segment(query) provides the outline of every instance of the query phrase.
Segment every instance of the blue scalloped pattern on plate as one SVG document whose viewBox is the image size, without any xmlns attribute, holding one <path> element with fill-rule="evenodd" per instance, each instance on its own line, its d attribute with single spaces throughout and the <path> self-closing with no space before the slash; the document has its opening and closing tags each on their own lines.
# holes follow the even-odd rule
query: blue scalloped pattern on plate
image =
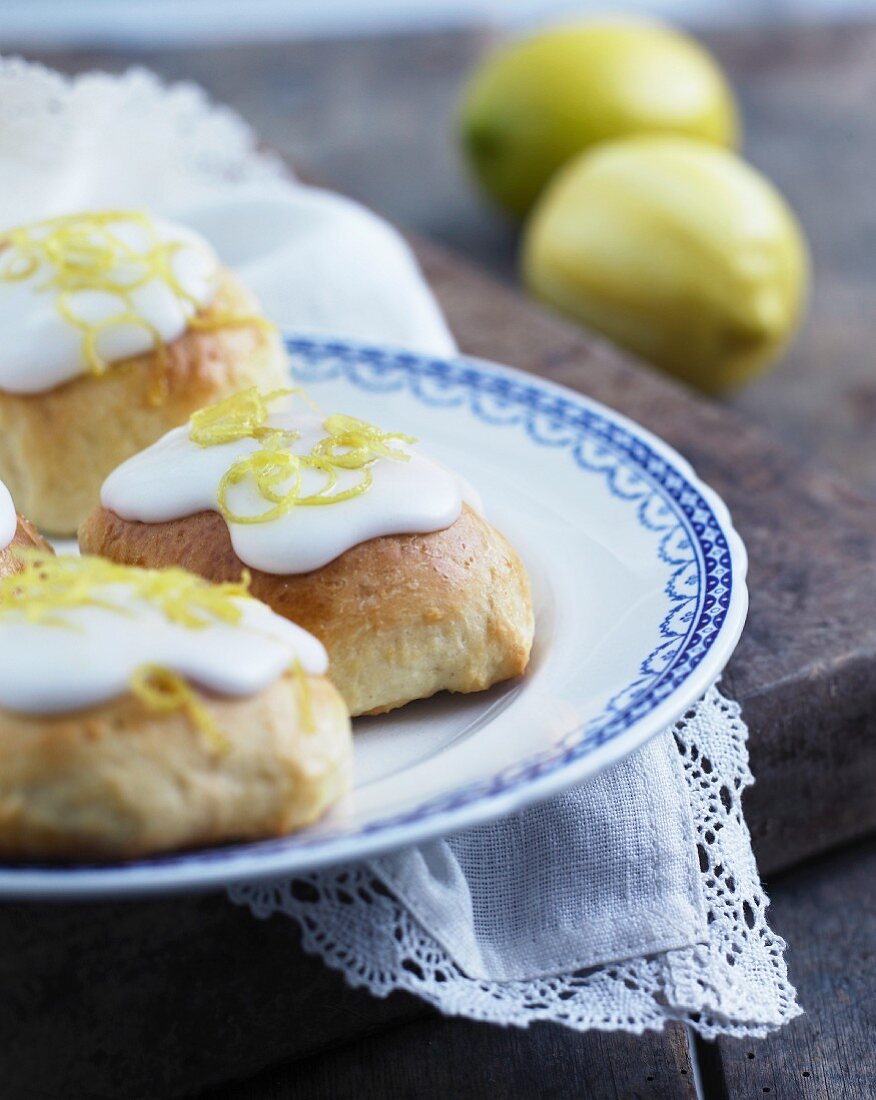
<svg viewBox="0 0 876 1100">
<path fill-rule="evenodd" d="M 453 809 L 529 781 L 614 739 L 671 693 L 699 666 L 726 619 L 733 584 L 731 558 L 726 538 L 708 501 L 677 470 L 637 435 L 593 409 L 545 389 L 535 380 L 530 384 L 493 373 L 488 366 L 465 360 L 434 359 L 409 353 L 301 338 L 286 340 L 296 378 L 306 385 L 339 378 L 370 392 L 390 392 L 405 388 L 424 404 L 443 407 L 466 406 L 480 420 L 494 427 L 522 429 L 535 445 L 566 449 L 579 468 L 603 477 L 611 494 L 635 507 L 639 524 L 661 534 L 658 553 L 673 570 L 665 590 L 672 608 L 661 624 L 661 644 L 640 664 L 639 675 L 583 727 L 571 731 L 549 749 L 483 780 L 429 801 L 399 815 L 373 822 L 362 831 L 370 833 Z"/>
</svg>

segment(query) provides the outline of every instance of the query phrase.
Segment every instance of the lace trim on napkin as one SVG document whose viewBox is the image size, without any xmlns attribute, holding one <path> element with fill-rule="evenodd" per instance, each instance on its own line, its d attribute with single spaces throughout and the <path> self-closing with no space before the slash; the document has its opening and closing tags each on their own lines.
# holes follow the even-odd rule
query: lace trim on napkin
<svg viewBox="0 0 876 1100">
<path fill-rule="evenodd" d="M 39 64 L 12 56 L 0 58 L 0 159 L 3 163 L 4 224 L 14 224 L 59 212 L 119 204 L 167 209 L 215 198 L 222 189 L 256 186 L 281 192 L 291 175 L 278 157 L 258 148 L 253 130 L 234 111 L 211 102 L 204 90 L 192 83 L 165 84 L 151 71 L 135 67 L 120 75 L 91 71 L 70 78 Z"/>
<path fill-rule="evenodd" d="M 301 928 L 303 948 L 343 973 L 349 983 L 383 998 L 396 989 L 416 994 L 446 1014 L 524 1027 L 543 1019 L 579 1029 L 623 1030 L 640 1033 L 674 1020 L 688 1023 L 704 1037 L 763 1035 L 801 1013 L 783 961 L 784 941 L 772 933 L 764 917 L 768 902 L 760 883 L 741 804 L 742 791 L 753 782 L 746 750 L 747 731 L 737 707 L 714 688 L 676 724 L 673 732 L 681 756 L 697 834 L 703 894 L 708 912 L 707 943 L 598 967 L 576 974 L 501 983 L 469 978 L 387 889 L 373 866 L 364 864 L 318 872 L 288 881 L 232 886 L 228 896 L 263 919 L 277 912 L 292 918 Z"/>
</svg>

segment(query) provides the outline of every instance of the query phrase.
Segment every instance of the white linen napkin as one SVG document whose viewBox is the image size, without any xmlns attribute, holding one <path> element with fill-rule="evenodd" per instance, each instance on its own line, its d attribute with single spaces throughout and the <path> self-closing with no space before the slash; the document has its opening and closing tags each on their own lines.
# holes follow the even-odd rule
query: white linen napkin
<svg viewBox="0 0 876 1100">
<path fill-rule="evenodd" d="M 232 887 L 230 897 L 262 918 L 281 912 L 299 925 L 303 947 L 379 997 L 399 989 L 416 994 L 445 1013 L 517 1027 L 546 1020 L 579 1029 L 642 1031 L 662 1028 L 667 1021 L 681 1021 L 704 1035 L 762 1036 L 800 1013 L 783 961 L 784 942 L 767 927 L 766 906 L 741 807 L 742 790 L 753 781 L 747 765 L 746 730 L 737 708 L 713 688 L 673 728 L 603 774 L 563 795 L 514 817 L 380 859 L 283 881 Z"/>
<path fill-rule="evenodd" d="M 578 1027 L 654 1028 L 667 1019 L 685 1019 L 705 1033 L 756 1033 L 778 1025 L 798 1012 L 784 967 L 782 942 L 771 934 L 739 797 L 748 776 L 744 729 L 734 709 L 713 690 L 683 722 L 591 782 L 516 817 L 354 867 L 325 872 L 297 881 L 234 888 L 230 896 L 260 915 L 282 910 L 302 926 L 304 946 L 380 996 L 395 988 L 409 988 L 447 1012 L 518 1025 L 549 1018 Z M 434 353 L 453 352 L 453 340 L 406 244 L 394 229 L 352 201 L 294 183 L 276 160 L 257 151 L 254 136 L 240 119 L 191 86 L 164 87 L 152 74 L 136 70 L 118 78 L 94 73 L 70 80 L 39 66 L 0 58 L 0 207 L 7 225 L 87 207 L 144 205 L 183 219 L 202 231 L 257 292 L 270 316 L 284 328 L 392 343 Z"/>
<path fill-rule="evenodd" d="M 373 860 L 373 870 L 468 976 L 494 981 L 536 978 L 581 970 L 604 962 L 683 947 L 707 939 L 707 916 L 696 858 L 696 840 L 679 752 L 667 733 L 593 781 L 507 819 L 478 827 L 452 837 Z"/>
<path fill-rule="evenodd" d="M 404 239 L 381 219 L 357 203 L 327 191 L 284 182 L 283 194 L 267 198 L 260 186 L 239 189 L 234 196 L 172 212 L 215 244 L 222 260 L 238 273 L 258 296 L 266 314 L 288 332 L 346 337 L 405 346 L 424 353 L 452 353 L 456 345 Z"/>
</svg>

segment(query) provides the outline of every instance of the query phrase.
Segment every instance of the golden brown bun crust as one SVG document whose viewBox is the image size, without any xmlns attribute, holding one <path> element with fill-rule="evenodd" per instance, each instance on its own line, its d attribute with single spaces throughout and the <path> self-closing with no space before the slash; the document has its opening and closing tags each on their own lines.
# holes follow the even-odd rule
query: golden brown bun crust
<svg viewBox="0 0 876 1100">
<path fill-rule="evenodd" d="M 349 720 L 341 697 L 324 677 L 307 677 L 313 726 L 303 730 L 300 683 L 290 673 L 253 697 L 232 699 L 200 694 L 229 746 L 222 752 L 181 713 L 156 714 L 131 695 L 80 713 L 58 716 L 24 716 L 0 710 L 0 858 L 109 860 L 135 857 L 183 848 L 280 835 L 313 822 L 350 787 L 352 748 Z"/>
<path fill-rule="evenodd" d="M 17 549 L 38 549 L 48 553 L 53 553 L 51 548 L 40 535 L 31 523 L 19 515 L 16 532 L 9 546 L 0 552 L 0 577 L 13 573 L 20 572 L 22 565 L 15 555 Z"/>
<path fill-rule="evenodd" d="M 116 466 L 187 420 L 195 410 L 254 384 L 269 389 L 289 383 L 283 351 L 277 332 L 255 324 L 206 330 L 189 329 L 167 347 L 163 376 L 155 352 L 113 364 L 103 376 L 83 375 L 50 391 L 28 396 L 0 392 L 0 475 L 20 509 L 41 529 L 56 535 L 71 535 L 98 500 L 101 483 Z M 224 314 L 251 315 L 260 311 L 254 296 L 227 271 L 223 270 L 215 299 L 200 315 L 206 319 Z M 167 390 L 162 402 L 155 404 L 155 381 L 162 376 Z"/>
<path fill-rule="evenodd" d="M 527 666 L 533 635 L 533 617 L 528 579 L 524 567 L 506 539 L 466 505 L 452 526 L 436 533 L 380 537 L 355 546 L 323 568 L 304 575 L 277 576 L 252 570 L 252 594 L 318 637 L 329 651 L 331 676 L 353 714 L 380 713 L 441 691 L 475 692 L 522 673 Z M 104 509 L 97 509 L 79 530 L 82 551 L 102 555 L 114 561 L 152 567 L 178 565 L 213 581 L 238 580 L 245 566 L 234 553 L 224 518 L 208 511 L 180 520 L 157 524 L 131 523 Z"/>
</svg>

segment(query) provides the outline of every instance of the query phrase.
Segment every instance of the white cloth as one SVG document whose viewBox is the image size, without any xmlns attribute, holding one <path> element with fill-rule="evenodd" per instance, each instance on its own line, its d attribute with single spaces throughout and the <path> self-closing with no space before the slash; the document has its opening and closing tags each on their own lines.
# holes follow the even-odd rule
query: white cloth
<svg viewBox="0 0 876 1100">
<path fill-rule="evenodd" d="M 279 909 L 301 925 L 304 946 L 380 996 L 396 988 L 410 989 L 447 1012 L 521 1025 L 545 1018 L 576 1026 L 639 1030 L 682 1018 L 705 1033 L 760 1034 L 798 1012 L 783 964 L 783 945 L 765 925 L 765 904 L 739 802 L 748 774 L 744 728 L 734 708 L 713 690 L 686 721 L 586 785 L 511 819 L 354 867 L 324 872 L 293 882 L 237 887 L 230 896 L 262 916 Z M 0 59 L 0 204 L 7 224 L 93 206 L 147 206 L 186 219 L 212 239 L 223 257 L 253 285 L 271 316 L 285 328 L 384 341 L 438 353 L 452 351 L 453 341 L 406 245 L 396 231 L 353 202 L 291 182 L 275 160 L 257 151 L 254 137 L 242 121 L 191 86 L 163 87 L 152 74 L 88 75 L 70 81 L 41 67 Z"/>
<path fill-rule="evenodd" d="M 540 977 L 579 970 L 602 962 L 681 947 L 707 938 L 707 918 L 695 854 L 696 842 L 681 762 L 670 735 L 663 735 L 596 780 L 510 818 L 376 860 L 372 868 L 468 976 L 496 981 Z"/>
<path fill-rule="evenodd" d="M 565 795 L 507 820 L 388 857 L 286 881 L 232 887 L 230 897 L 262 917 L 281 912 L 299 924 L 304 947 L 344 973 L 349 982 L 382 997 L 397 989 L 414 993 L 447 1014 L 524 1027 L 540 1019 L 578 1028 L 643 1032 L 676 1019 L 705 1035 L 761 1036 L 800 1013 L 783 959 L 784 942 L 770 931 L 764 914 L 768 903 L 761 887 L 741 806 L 742 791 L 753 781 L 747 764 L 746 729 L 737 708 L 714 688 L 674 727 L 607 772 Z"/>
</svg>

